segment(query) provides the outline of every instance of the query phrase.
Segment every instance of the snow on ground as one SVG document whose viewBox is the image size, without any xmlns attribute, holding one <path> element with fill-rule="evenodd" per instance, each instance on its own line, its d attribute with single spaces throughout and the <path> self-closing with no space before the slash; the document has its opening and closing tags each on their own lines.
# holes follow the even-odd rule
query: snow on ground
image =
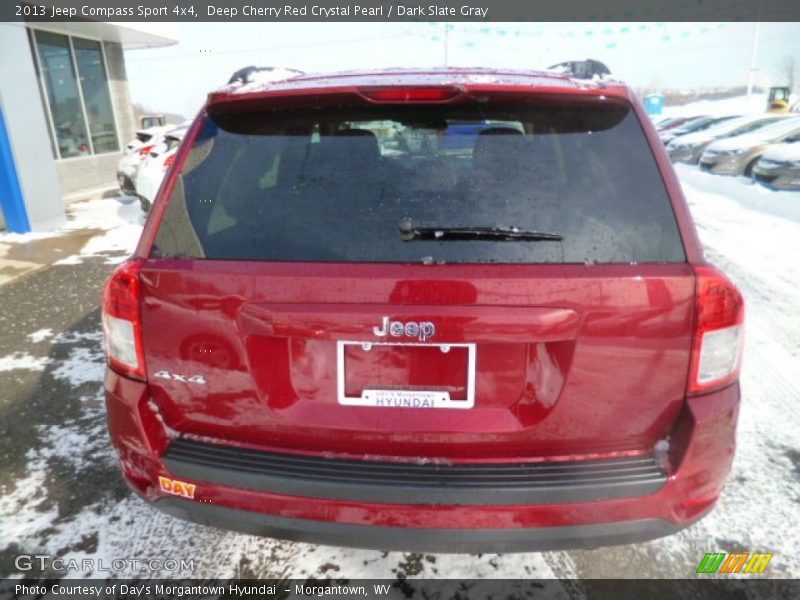
<svg viewBox="0 0 800 600">
<path fill-rule="evenodd" d="M 58 361 L 58 367 L 51 372 L 54 377 L 67 380 L 72 387 L 76 387 L 84 383 L 101 381 L 104 377 L 105 371 L 105 357 L 101 346 L 99 342 L 95 347 L 91 348 L 82 347 L 74 348 L 66 360 Z"/>
<path fill-rule="evenodd" d="M 729 177 L 719 176 L 700 170 L 696 167 L 684 164 L 676 164 L 675 168 L 684 186 L 701 193 L 712 193 L 717 196 L 721 196 L 738 204 L 740 208 L 746 209 L 754 212 L 756 217 L 760 215 L 777 217 L 800 224 L 800 191 L 776 191 L 758 184 L 752 183 L 750 179 L 743 177 Z M 777 243 L 787 242 L 780 236 L 776 236 Z M 702 204 L 694 203 L 702 211 Z M 773 221 L 773 224 L 781 225 L 780 221 Z M 709 214 L 713 221 L 714 214 Z"/>
<path fill-rule="evenodd" d="M 90 332 L 63 332 L 55 336 L 53 341 L 57 344 L 70 344 L 84 341 L 89 342 L 95 342 L 99 344 L 102 339 L 102 331 L 92 331 Z"/>
<path fill-rule="evenodd" d="M 10 355 L 0 357 L 0 372 L 6 371 L 10 371 L 18 369 L 25 369 L 37 371 L 41 371 L 51 362 L 49 358 L 45 357 L 35 357 L 26 352 L 16 352 Z"/>
<path fill-rule="evenodd" d="M 106 255 L 106 264 L 117 264 L 133 251 L 140 235 L 144 217 L 138 202 L 131 202 L 129 198 L 119 197 L 92 200 L 71 205 L 69 212 L 71 220 L 68 225 L 69 229 L 88 229 L 95 228 L 105 230 L 104 234 L 90 238 L 79 254 L 65 258 L 55 264 L 74 264 L 89 256 Z"/>
<path fill-rule="evenodd" d="M 741 115 L 753 113 L 761 113 L 766 110 L 767 100 L 767 94 L 754 94 L 749 98 L 745 96 L 740 96 L 719 100 L 701 100 L 677 106 L 665 106 L 661 117 L 675 117 L 701 115 L 719 116 L 732 115 Z"/>
<path fill-rule="evenodd" d="M 9 246 L 68 235 L 80 230 L 98 230 L 98 235 L 90 238 L 78 254 L 66 257 L 54 264 L 78 264 L 87 256 L 103 255 L 107 257 L 107 263 L 112 264 L 119 262 L 134 249 L 139 237 L 145 217 L 141 210 L 138 202 L 132 197 L 118 196 L 107 198 L 98 198 L 72 203 L 66 207 L 67 220 L 60 226 L 47 232 L 34 232 L 23 234 L 0 232 L 0 246 Z"/>
<path fill-rule="evenodd" d="M 29 339 L 34 343 L 39 343 L 53 336 L 53 331 L 49 328 L 44 328 L 27 335 L 28 339 Z"/>
<path fill-rule="evenodd" d="M 719 506 L 699 524 L 718 548 L 774 552 L 770 570 L 773 577 L 797 577 L 800 572 L 800 486 L 800 413 L 796 410 L 800 400 L 800 287 L 800 193 L 768 192 L 742 179 L 728 179 L 698 172 L 695 168 L 682 165 L 677 169 L 709 260 L 724 270 L 742 290 L 746 301 L 746 342 L 741 382 L 743 394 L 734 466 Z"/>
</svg>

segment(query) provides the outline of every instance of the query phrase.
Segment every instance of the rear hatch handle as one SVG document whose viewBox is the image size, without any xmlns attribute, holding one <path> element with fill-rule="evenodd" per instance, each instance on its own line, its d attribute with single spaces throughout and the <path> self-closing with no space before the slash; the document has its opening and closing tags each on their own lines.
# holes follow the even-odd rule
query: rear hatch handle
<svg viewBox="0 0 800 600">
<path fill-rule="evenodd" d="M 381 341 L 397 343 L 487 343 L 491 342 L 512 343 L 547 342 L 575 340 L 579 333 L 580 316 L 575 310 L 557 307 L 459 306 L 397 306 L 377 304 L 285 304 L 252 302 L 242 305 L 237 316 L 241 334 L 246 335 L 340 341 Z"/>
</svg>

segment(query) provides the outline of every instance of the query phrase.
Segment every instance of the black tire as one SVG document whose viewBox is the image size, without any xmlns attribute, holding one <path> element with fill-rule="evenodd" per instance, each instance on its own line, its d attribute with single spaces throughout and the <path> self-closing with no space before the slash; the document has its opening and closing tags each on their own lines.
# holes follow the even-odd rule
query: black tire
<svg viewBox="0 0 800 600">
<path fill-rule="evenodd" d="M 135 186 L 131 180 L 127 176 L 119 175 L 118 178 L 120 189 L 123 195 L 132 196 L 136 196 Z"/>
<path fill-rule="evenodd" d="M 744 176 L 752 179 L 753 177 L 752 171 L 755 165 L 760 159 L 761 157 L 759 156 L 752 160 L 745 168 L 743 174 Z"/>
</svg>

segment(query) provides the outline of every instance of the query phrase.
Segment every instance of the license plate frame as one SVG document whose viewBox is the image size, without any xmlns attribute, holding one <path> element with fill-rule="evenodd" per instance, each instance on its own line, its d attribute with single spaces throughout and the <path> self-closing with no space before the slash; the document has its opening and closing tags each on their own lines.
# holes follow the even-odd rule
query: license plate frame
<svg viewBox="0 0 800 600">
<path fill-rule="evenodd" d="M 394 408 L 457 409 L 472 409 L 475 403 L 476 357 L 476 345 L 472 343 L 454 343 L 450 344 L 371 342 L 339 340 L 337 344 L 337 400 L 340 405 L 359 407 Z M 346 392 L 346 380 L 345 347 L 355 345 L 367 350 L 375 346 L 392 346 L 399 347 L 416 346 L 435 347 L 446 353 L 452 348 L 465 348 L 467 352 L 467 374 L 466 399 L 451 400 L 449 392 L 440 390 L 398 390 L 364 389 L 360 396 L 348 396 Z"/>
</svg>

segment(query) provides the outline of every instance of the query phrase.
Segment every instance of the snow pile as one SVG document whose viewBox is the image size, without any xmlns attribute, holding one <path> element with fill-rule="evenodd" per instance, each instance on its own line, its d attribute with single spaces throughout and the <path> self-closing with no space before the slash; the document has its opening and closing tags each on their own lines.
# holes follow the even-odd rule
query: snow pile
<svg viewBox="0 0 800 600">
<path fill-rule="evenodd" d="M 694 192 L 711 193 L 722 200 L 713 200 L 717 207 L 728 200 L 737 204 L 739 208 L 745 209 L 791 221 L 800 224 L 800 192 L 778 191 L 772 190 L 761 185 L 752 183 L 749 179 L 742 177 L 724 177 L 701 171 L 695 167 L 683 164 L 675 164 L 675 169 L 685 187 L 687 186 Z M 724 218 L 727 213 L 723 212 L 718 218 Z M 691 200 L 698 200 L 693 194 Z"/>
<path fill-rule="evenodd" d="M 800 416 L 796 409 L 800 399 L 800 353 L 796 342 L 800 339 L 800 297 L 797 293 L 800 276 L 800 193 L 772 192 L 751 184 L 743 178 L 726 178 L 702 173 L 691 167 L 680 165 L 677 170 L 708 259 L 721 268 L 736 282 L 746 299 L 746 338 L 741 384 L 743 398 L 740 411 L 736 458 L 719 506 L 695 527 L 672 540 L 680 545 L 699 541 L 704 531 L 707 536 L 703 551 L 760 551 L 765 548 L 776 554 L 769 567 L 772 577 L 796 577 L 800 570 L 800 523 L 797 519 L 797 504 L 800 500 L 798 473 L 800 466 Z"/>
<path fill-rule="evenodd" d="M 42 371 L 52 361 L 47 357 L 35 357 L 26 352 L 14 352 L 14 353 L 0 358 L 0 372 L 9 371 L 20 369 L 24 369 L 38 371 Z"/>
<path fill-rule="evenodd" d="M 105 373 L 105 357 L 100 344 L 92 348 L 80 347 L 72 349 L 67 359 L 58 361 L 58 367 L 51 373 L 54 377 L 67 380 L 73 388 L 86 383 L 102 380 Z"/>
<path fill-rule="evenodd" d="M 100 199 L 75 204 L 70 207 L 71 229 L 104 229 L 105 233 L 91 238 L 82 249 L 79 255 L 65 258 L 55 264 L 73 264 L 81 261 L 82 257 L 97 256 L 105 256 L 107 265 L 121 262 L 134 251 L 141 233 L 143 223 L 145 218 L 137 202 L 123 203 L 115 199 Z"/>
<path fill-rule="evenodd" d="M 303 74 L 303 72 L 295 69 L 280 67 L 268 68 L 255 71 L 248 76 L 248 83 L 264 85 L 293 78 Z"/>
<path fill-rule="evenodd" d="M 683 105 L 675 106 L 664 106 L 662 117 L 686 117 L 698 115 L 720 116 L 753 114 L 766 112 L 767 96 L 763 94 L 754 94 L 749 98 L 745 96 L 740 96 L 719 100 L 700 100 Z"/>
<path fill-rule="evenodd" d="M 355 579 L 399 576 L 404 579 L 414 578 L 483 579 L 553 579 L 555 575 L 546 558 L 547 554 L 537 553 L 493 554 L 475 555 L 386 552 L 304 544 L 294 544 L 297 553 L 294 561 L 287 565 L 286 577 L 302 579 L 320 576 L 320 565 L 335 567 L 323 575 L 331 577 L 342 577 Z M 506 582 L 508 587 L 504 591 L 504 597 L 526 597 L 523 590 L 514 588 L 513 582 Z M 470 589 L 469 597 L 486 597 L 479 586 Z M 553 598 L 569 598 L 568 594 L 547 596 Z M 521 587 L 529 588 L 529 584 Z"/>
<path fill-rule="evenodd" d="M 41 329 L 27 335 L 28 339 L 33 343 L 39 343 L 53 336 L 53 331 L 49 328 Z"/>
<path fill-rule="evenodd" d="M 49 528 L 58 515 L 57 507 L 42 510 L 39 506 L 45 498 L 45 484 L 48 472 L 45 462 L 29 460 L 28 473 L 26 477 L 15 481 L 13 491 L 7 494 L 5 489 L 0 496 L 0 526 L 0 540 L 18 543 L 27 538 L 31 532 L 43 531 Z M 30 454 L 25 458 L 32 459 L 34 455 Z M 0 548 L 7 547 L 4 543 Z"/>
<path fill-rule="evenodd" d="M 54 264 L 79 264 L 86 256 L 104 256 L 108 264 L 118 263 L 133 252 L 140 236 L 145 217 L 141 211 L 138 202 L 130 202 L 131 198 L 118 197 L 116 198 L 100 198 L 74 203 L 67 206 L 67 220 L 59 227 L 51 231 L 20 234 L 16 233 L 0 233 L 0 244 L 23 244 L 31 241 L 68 235 L 81 230 L 97 231 L 98 235 L 91 237 L 78 254 L 67 257 Z"/>
<path fill-rule="evenodd" d="M 54 343 L 59 344 L 72 344 L 84 341 L 99 343 L 102 339 L 102 331 L 96 331 L 81 332 L 73 331 L 63 332 L 54 337 Z"/>
<path fill-rule="evenodd" d="M 245 83 L 235 82 L 224 87 L 219 91 L 233 91 L 236 93 L 246 93 L 263 88 L 275 83 L 279 83 L 303 75 L 303 72 L 295 69 L 283 67 L 264 67 L 253 71 L 247 75 Z"/>
</svg>

